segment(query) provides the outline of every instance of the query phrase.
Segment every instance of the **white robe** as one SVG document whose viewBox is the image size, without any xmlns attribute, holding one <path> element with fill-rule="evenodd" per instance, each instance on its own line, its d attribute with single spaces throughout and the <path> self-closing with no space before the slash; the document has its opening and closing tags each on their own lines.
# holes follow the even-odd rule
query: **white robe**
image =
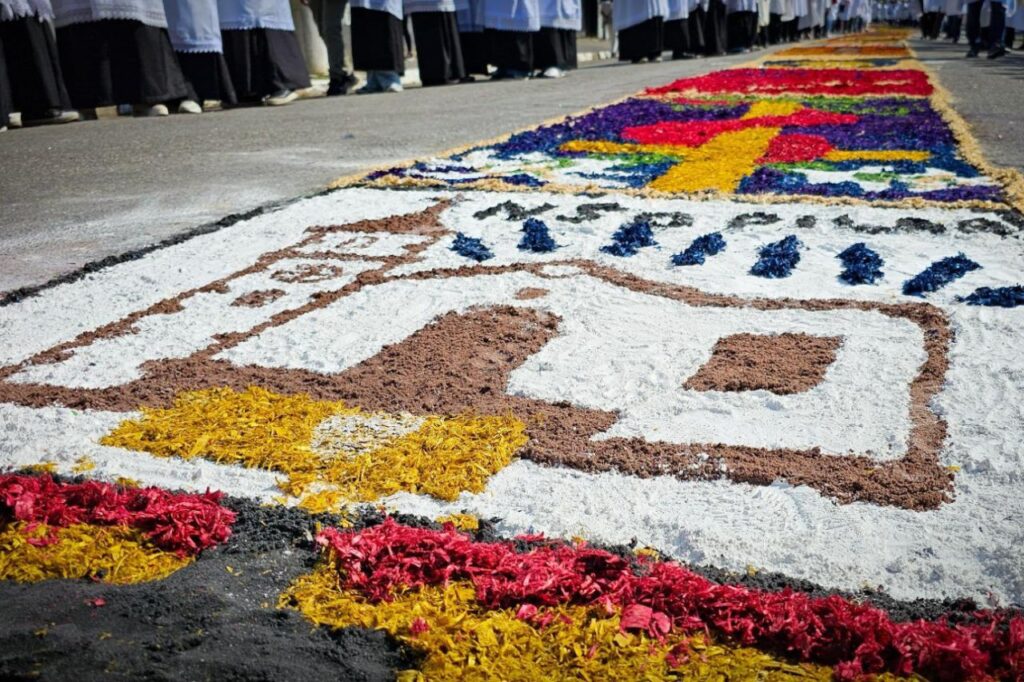
<svg viewBox="0 0 1024 682">
<path fill-rule="evenodd" d="M 81 23 L 85 23 L 101 20 L 134 20 L 155 28 L 167 28 L 167 22 L 162 0 L 53 0 L 54 24 L 58 28 Z"/>
<path fill-rule="evenodd" d="M 8 21 L 28 17 L 36 17 L 42 20 L 52 20 L 54 15 L 50 0 L 0 0 L 0 21 Z"/>
<path fill-rule="evenodd" d="M 540 0 L 539 5 L 541 27 L 580 31 L 582 27 L 582 17 L 580 0 Z"/>
<path fill-rule="evenodd" d="M 668 11 L 665 17 L 665 21 L 671 21 L 683 19 L 688 19 L 691 7 L 691 0 L 668 0 Z M 692 5 L 696 6 L 696 1 L 694 0 Z"/>
<path fill-rule="evenodd" d="M 294 24 L 288 0 L 217 0 L 217 8 L 221 30 L 247 30 L 259 28 L 277 30 L 294 30 Z"/>
<path fill-rule="evenodd" d="M 665 17 L 669 13 L 668 0 L 613 0 L 613 26 L 618 31 L 640 24 L 654 17 Z"/>
<path fill-rule="evenodd" d="M 540 17 L 540 10 L 538 0 L 484 0 L 484 26 L 489 29 L 518 32 L 536 32 L 541 28 Z"/>
<path fill-rule="evenodd" d="M 403 10 L 406 15 L 423 12 L 454 12 L 457 10 L 455 0 L 403 0 Z"/>
<path fill-rule="evenodd" d="M 726 9 L 727 13 L 744 12 L 757 12 L 757 0 L 726 0 Z"/>
<path fill-rule="evenodd" d="M 168 34 L 175 51 L 189 53 L 222 53 L 221 32 L 217 0 L 163 0 L 168 26 Z"/>
</svg>

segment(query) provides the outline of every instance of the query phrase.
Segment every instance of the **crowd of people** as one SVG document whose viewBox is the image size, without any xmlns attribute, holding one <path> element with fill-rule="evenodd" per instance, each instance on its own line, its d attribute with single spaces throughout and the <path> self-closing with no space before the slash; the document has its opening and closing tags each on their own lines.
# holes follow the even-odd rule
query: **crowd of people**
<svg viewBox="0 0 1024 682">
<path fill-rule="evenodd" d="M 870 5 L 866 0 L 652 0 L 635 2 L 616 0 L 612 3 L 612 23 L 618 34 L 618 54 L 620 60 L 636 62 L 645 60 L 658 61 L 664 51 L 671 50 L 674 59 L 748 52 L 759 47 L 820 37 L 836 32 L 860 31 L 870 22 Z"/>
<path fill-rule="evenodd" d="M 996 59 L 1005 56 L 1008 50 L 1013 49 L 1017 33 L 1024 33 L 1024 3 L 1013 0 L 899 0 L 895 2 L 876 2 L 874 12 L 876 19 L 894 25 L 919 26 L 923 39 L 938 40 L 943 35 L 953 43 L 960 43 L 961 33 L 965 33 L 968 45 L 967 58 L 976 58 L 985 50 L 989 59 Z M 1018 49 L 1024 50 L 1024 41 Z"/>
<path fill-rule="evenodd" d="M 247 103 L 288 104 L 311 90 L 309 72 L 297 38 L 289 0 L 0 0 L 0 128 L 69 122 L 94 116 L 97 108 L 116 106 L 140 116 L 165 116 L 172 112 L 193 114 Z M 425 86 L 464 82 L 480 75 L 495 79 L 558 78 L 577 66 L 576 38 L 582 24 L 580 0 L 300 0 L 309 5 L 327 49 L 330 80 L 325 95 L 348 94 L 358 83 L 353 71 L 367 73 L 360 93 L 400 91 L 408 45 L 414 41 L 421 83 Z M 872 19 L 870 0 L 603 0 L 599 9 L 617 32 L 618 56 L 625 61 L 659 60 L 665 50 L 678 59 L 747 51 L 763 46 L 863 28 Z M 341 21 L 350 9 L 352 71 L 348 67 Z"/>
</svg>

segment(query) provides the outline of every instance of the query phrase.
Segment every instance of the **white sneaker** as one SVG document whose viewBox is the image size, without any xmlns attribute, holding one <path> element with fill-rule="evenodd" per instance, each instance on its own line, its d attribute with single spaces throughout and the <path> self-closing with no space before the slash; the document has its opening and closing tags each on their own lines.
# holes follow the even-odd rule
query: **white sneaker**
<svg viewBox="0 0 1024 682">
<path fill-rule="evenodd" d="M 392 82 L 385 87 L 384 92 L 388 92 L 395 93 L 405 91 L 401 83 L 396 82 Z"/>
<path fill-rule="evenodd" d="M 545 78 L 563 78 L 566 74 L 563 70 L 555 66 L 551 66 L 544 70 L 541 75 Z"/>
<path fill-rule="evenodd" d="M 22 127 L 22 116 L 20 112 L 11 112 L 8 117 L 8 125 L 11 129 L 20 128 Z"/>
<path fill-rule="evenodd" d="M 288 104 L 298 99 L 299 97 L 297 93 L 291 90 L 282 90 L 267 96 L 263 99 L 264 104 L 270 106 L 279 106 Z"/>
<path fill-rule="evenodd" d="M 148 105 L 136 105 L 134 108 L 134 115 L 141 117 L 165 117 L 169 115 L 169 111 L 166 105 L 162 104 Z"/>
<path fill-rule="evenodd" d="M 204 100 L 202 103 L 202 108 L 204 112 L 212 112 L 219 111 L 223 110 L 223 102 L 220 100 Z"/>
<path fill-rule="evenodd" d="M 8 129 L 7 126 L 0 126 L 0 133 L 7 132 Z"/>
<path fill-rule="evenodd" d="M 203 109 L 197 102 L 190 100 L 182 100 L 177 107 L 177 112 L 181 114 L 198 114 L 203 113 Z"/>
</svg>

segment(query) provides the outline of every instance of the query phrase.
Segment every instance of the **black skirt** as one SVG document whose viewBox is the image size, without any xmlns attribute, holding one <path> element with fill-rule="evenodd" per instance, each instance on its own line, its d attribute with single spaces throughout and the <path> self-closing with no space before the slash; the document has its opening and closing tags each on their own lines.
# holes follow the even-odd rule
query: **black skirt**
<svg viewBox="0 0 1024 682">
<path fill-rule="evenodd" d="M 780 43 L 782 39 L 782 27 L 781 14 L 773 14 L 775 13 L 769 15 L 768 35 L 768 41 L 770 45 L 775 45 Z"/>
<path fill-rule="evenodd" d="M 351 7 L 353 66 L 355 70 L 366 71 L 389 71 L 404 74 L 405 55 L 403 21 L 388 12 Z"/>
<path fill-rule="evenodd" d="M 705 46 L 704 25 L 706 14 L 704 8 L 698 5 L 691 12 L 687 22 L 687 27 L 689 32 L 690 48 L 693 54 L 702 54 Z"/>
<path fill-rule="evenodd" d="M 654 17 L 618 32 L 619 50 L 619 61 L 637 61 L 645 58 L 654 59 L 661 56 L 664 49 L 663 17 Z"/>
<path fill-rule="evenodd" d="M 8 74 L 5 53 L 3 47 L 3 40 L 0 36 L 0 128 L 5 128 L 9 123 L 9 117 L 13 110 L 12 96 Z"/>
<path fill-rule="evenodd" d="M 100 20 L 57 28 L 57 43 L 61 66 L 72 105 L 77 108 L 90 108 L 120 104 L 155 104 L 185 99 L 189 94 L 187 85 L 170 42 L 166 29 L 148 26 L 136 20 Z"/>
<path fill-rule="evenodd" d="M 40 21 L 35 17 L 24 17 L 15 20 L 0 22 L 0 62 L 6 62 L 0 69 L 0 101 L 0 110 L 1 126 L 6 124 L 7 115 L 12 111 L 20 111 L 24 120 L 39 118 L 52 109 L 66 110 L 71 108 L 71 102 L 63 80 L 57 48 L 50 25 Z"/>
<path fill-rule="evenodd" d="M 534 67 L 534 58 L 532 34 L 528 32 L 506 31 L 487 28 L 484 33 L 488 48 L 489 62 L 502 69 L 526 72 L 532 71 Z"/>
<path fill-rule="evenodd" d="M 704 55 L 709 56 L 715 56 L 725 54 L 727 50 L 726 6 L 722 0 L 710 0 L 709 6 L 705 13 L 704 30 Z"/>
<path fill-rule="evenodd" d="M 488 75 L 488 61 L 487 46 L 484 33 L 481 31 L 460 33 L 459 37 L 465 69 L 470 74 Z"/>
<path fill-rule="evenodd" d="M 551 27 L 543 27 L 539 32 L 532 34 L 534 61 L 535 69 L 543 70 L 553 66 L 563 70 L 577 69 L 576 31 L 569 29 L 559 29 Z"/>
<path fill-rule="evenodd" d="M 730 51 L 734 50 L 749 49 L 753 47 L 757 29 L 757 12 L 742 11 L 727 14 L 727 44 Z"/>
<path fill-rule="evenodd" d="M 234 104 L 238 102 L 228 66 L 223 54 L 211 52 L 178 52 L 177 55 L 181 68 L 195 98 L 200 103 L 205 100 L 218 100 L 226 104 Z"/>
<path fill-rule="evenodd" d="M 310 87 L 309 74 L 296 37 L 293 31 L 258 28 L 245 30 L 222 30 L 224 56 L 238 101 L 258 101 L 266 96 L 282 90 L 295 90 Z"/>
<path fill-rule="evenodd" d="M 688 26 L 689 20 L 687 18 L 664 22 L 664 47 L 672 51 L 673 58 L 681 58 L 687 55 L 691 55 L 699 50 L 691 49 L 690 31 Z"/>
<path fill-rule="evenodd" d="M 456 16 L 455 12 L 416 12 L 411 15 L 417 51 L 417 61 L 423 86 L 442 85 L 458 81 L 467 76 L 459 38 Z"/>
</svg>

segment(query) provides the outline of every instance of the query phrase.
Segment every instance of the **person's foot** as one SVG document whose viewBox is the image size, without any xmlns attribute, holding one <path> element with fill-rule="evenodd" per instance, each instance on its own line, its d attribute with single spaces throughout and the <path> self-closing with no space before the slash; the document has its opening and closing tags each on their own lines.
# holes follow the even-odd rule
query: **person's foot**
<svg viewBox="0 0 1024 682">
<path fill-rule="evenodd" d="M 63 110 L 54 108 L 47 111 L 38 117 L 32 118 L 26 118 L 22 117 L 22 125 L 27 126 L 36 126 L 68 123 L 78 121 L 80 117 L 77 111 L 69 110 Z"/>
<path fill-rule="evenodd" d="M 344 77 L 339 79 L 331 79 L 327 88 L 326 95 L 330 97 L 335 96 L 347 95 L 358 83 L 358 79 L 352 74 L 346 73 Z"/>
<path fill-rule="evenodd" d="M 199 114 L 203 113 L 202 107 L 195 101 L 186 99 L 181 101 L 178 105 L 177 112 L 181 114 Z"/>
<path fill-rule="evenodd" d="M 550 78 L 555 79 L 564 77 L 566 75 L 565 71 L 564 71 L 556 66 L 552 66 L 545 69 L 540 75 L 545 78 Z"/>
<path fill-rule="evenodd" d="M 500 68 L 492 75 L 492 79 L 497 80 L 507 79 L 510 80 L 521 80 L 528 79 L 530 75 L 529 72 L 511 69 Z"/>
<path fill-rule="evenodd" d="M 11 112 L 8 117 L 8 127 L 12 129 L 21 128 L 23 124 L 22 121 L 22 114 L 19 112 Z"/>
<path fill-rule="evenodd" d="M 202 108 L 204 112 L 214 112 L 223 110 L 224 106 L 222 100 L 204 100 L 202 103 Z"/>
<path fill-rule="evenodd" d="M 476 80 L 475 76 L 471 75 L 467 75 L 460 78 L 458 82 L 463 84 L 468 83 L 474 83 Z"/>
<path fill-rule="evenodd" d="M 263 103 L 268 106 L 280 106 L 289 104 L 297 99 L 298 99 L 298 94 L 292 90 L 283 89 L 266 96 L 263 100 Z"/>
<path fill-rule="evenodd" d="M 975 47 L 971 47 L 966 54 L 964 58 L 976 58 L 979 56 L 979 52 Z"/>
<path fill-rule="evenodd" d="M 390 82 L 384 87 L 383 92 L 393 93 L 403 92 L 404 89 L 400 82 Z"/>
<path fill-rule="evenodd" d="M 133 112 L 135 116 L 144 117 L 164 117 L 169 115 L 169 111 L 166 105 L 161 103 L 159 104 L 150 105 L 142 104 L 133 106 Z"/>
<path fill-rule="evenodd" d="M 7 132 L 8 129 L 6 125 L 2 126 L 0 126 L 0 133 Z"/>
<path fill-rule="evenodd" d="M 1005 56 L 1007 53 L 1006 49 L 1002 46 L 998 46 L 988 52 L 987 58 L 991 60 L 999 58 Z"/>
</svg>

